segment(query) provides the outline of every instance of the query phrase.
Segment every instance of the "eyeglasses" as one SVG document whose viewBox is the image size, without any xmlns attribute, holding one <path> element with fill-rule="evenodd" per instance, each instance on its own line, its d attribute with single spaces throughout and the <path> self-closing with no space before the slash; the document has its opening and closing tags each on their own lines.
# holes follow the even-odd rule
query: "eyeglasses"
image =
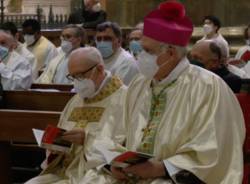
<svg viewBox="0 0 250 184">
<path fill-rule="evenodd" d="M 91 67 L 85 71 L 78 74 L 72 75 L 69 74 L 65 77 L 70 81 L 74 81 L 75 79 L 79 81 L 83 80 L 85 78 L 84 75 L 90 71 L 98 65 L 99 64 L 95 64 L 95 65 Z"/>
<path fill-rule="evenodd" d="M 98 36 L 94 39 L 97 39 L 95 40 L 99 42 L 102 41 L 113 41 L 113 37 L 109 36 Z"/>
</svg>

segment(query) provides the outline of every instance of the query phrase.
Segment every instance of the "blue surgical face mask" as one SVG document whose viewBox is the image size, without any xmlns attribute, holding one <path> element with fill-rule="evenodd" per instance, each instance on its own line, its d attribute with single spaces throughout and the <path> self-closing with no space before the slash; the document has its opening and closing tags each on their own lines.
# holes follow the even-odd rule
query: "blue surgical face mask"
<svg viewBox="0 0 250 184">
<path fill-rule="evenodd" d="M 112 42 L 108 41 L 103 41 L 99 42 L 96 42 L 96 46 L 98 50 L 99 50 L 102 55 L 103 58 L 106 59 L 110 57 L 113 53 L 114 51 L 113 52 Z"/>
<path fill-rule="evenodd" d="M 0 47 L 0 61 L 3 61 L 8 55 L 9 49 L 5 47 L 1 46 Z"/>
<path fill-rule="evenodd" d="M 142 50 L 142 47 L 139 41 L 134 40 L 130 41 L 129 46 L 129 48 L 130 52 L 134 54 L 134 55 L 138 55 Z"/>
</svg>

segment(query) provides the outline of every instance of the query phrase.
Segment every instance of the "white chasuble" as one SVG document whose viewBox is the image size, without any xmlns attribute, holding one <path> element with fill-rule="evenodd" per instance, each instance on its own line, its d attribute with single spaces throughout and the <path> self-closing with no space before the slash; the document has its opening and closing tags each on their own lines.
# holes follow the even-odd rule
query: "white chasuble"
<svg viewBox="0 0 250 184">
<path fill-rule="evenodd" d="M 109 137 L 112 140 L 118 144 L 122 144 L 124 140 L 124 128 L 120 123 L 123 116 L 122 105 L 125 98 L 126 88 L 117 77 L 110 77 L 106 80 L 107 82 L 97 95 L 90 99 L 82 100 L 79 95 L 76 95 L 69 101 L 62 114 L 58 126 L 66 130 L 70 130 L 76 127 L 82 127 L 85 131 L 85 135 L 84 146 L 76 145 L 72 146 L 70 154 L 62 154 L 52 161 L 44 171 L 38 176 L 28 181 L 27 184 L 50 184 L 54 183 L 59 184 L 79 184 L 80 180 L 88 170 L 96 167 L 104 163 L 103 157 L 98 157 L 98 153 L 92 152 L 92 146 L 97 136 Z"/>
<path fill-rule="evenodd" d="M 210 184 L 241 184 L 243 172 L 243 152 L 242 147 L 245 136 L 245 131 L 243 115 L 236 97 L 222 79 L 208 71 L 196 66 L 191 66 L 185 58 L 177 67 L 184 66 L 179 72 L 173 70 L 168 77 L 159 83 L 153 82 L 140 75 L 130 83 L 126 99 L 125 114 L 125 118 L 127 134 L 126 149 L 133 151 L 141 151 L 152 154 L 156 159 L 170 164 L 174 167 L 180 170 L 186 170 L 192 173 L 205 183 Z M 111 176 L 95 169 L 88 171 L 80 184 L 91 184 L 130 183 L 118 181 Z M 163 90 L 161 99 L 166 101 L 161 101 L 156 108 L 152 111 L 152 92 L 158 94 Z M 148 183 L 152 184 L 161 183 L 169 183 L 173 182 L 164 178 L 156 178 L 158 179 L 136 181 L 136 183 Z M 175 179 L 173 175 L 168 171 L 173 179 Z"/>
</svg>

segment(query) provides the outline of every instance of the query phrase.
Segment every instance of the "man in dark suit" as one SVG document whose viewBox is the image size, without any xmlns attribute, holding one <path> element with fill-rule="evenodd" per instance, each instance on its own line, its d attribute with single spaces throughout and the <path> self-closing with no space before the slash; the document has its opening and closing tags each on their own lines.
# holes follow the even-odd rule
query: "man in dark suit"
<svg viewBox="0 0 250 184">
<path fill-rule="evenodd" d="M 101 23 L 106 21 L 106 18 L 107 16 L 105 11 L 101 9 L 101 5 L 99 1 L 100 0 L 83 0 L 83 9 L 80 10 L 72 13 L 71 14 L 68 20 L 68 23 L 71 24 L 83 24 L 81 25 L 85 28 L 91 28 L 95 29 L 97 25 Z"/>
<path fill-rule="evenodd" d="M 194 64 L 198 65 L 216 74 L 222 78 L 228 85 L 232 90 L 232 91 L 236 93 L 240 92 L 241 87 L 242 83 L 242 79 L 228 70 L 227 65 L 224 58 L 223 58 L 221 49 L 220 48 L 215 42 L 206 40 L 204 40 L 199 42 L 194 45 L 190 54 L 191 59 L 191 63 Z"/>
</svg>

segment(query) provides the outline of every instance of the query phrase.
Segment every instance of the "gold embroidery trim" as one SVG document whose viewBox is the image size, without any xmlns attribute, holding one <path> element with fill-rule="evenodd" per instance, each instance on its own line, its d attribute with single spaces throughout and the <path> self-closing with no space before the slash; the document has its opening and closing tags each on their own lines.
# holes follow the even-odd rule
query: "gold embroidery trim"
<svg viewBox="0 0 250 184">
<path fill-rule="evenodd" d="M 70 121 L 72 121 L 80 123 L 79 126 L 79 127 L 86 126 L 86 123 L 89 122 L 98 122 L 100 120 L 105 109 L 102 107 L 75 107 L 71 113 L 70 117 L 67 119 Z M 80 125 L 81 124 L 83 125 Z"/>
<path fill-rule="evenodd" d="M 101 90 L 99 94 L 94 97 L 89 99 L 85 99 L 85 103 L 89 104 L 92 103 L 98 102 L 106 98 L 112 94 L 120 88 L 123 84 L 121 80 L 116 76 L 114 76 L 110 79 L 112 80 Z"/>
</svg>

